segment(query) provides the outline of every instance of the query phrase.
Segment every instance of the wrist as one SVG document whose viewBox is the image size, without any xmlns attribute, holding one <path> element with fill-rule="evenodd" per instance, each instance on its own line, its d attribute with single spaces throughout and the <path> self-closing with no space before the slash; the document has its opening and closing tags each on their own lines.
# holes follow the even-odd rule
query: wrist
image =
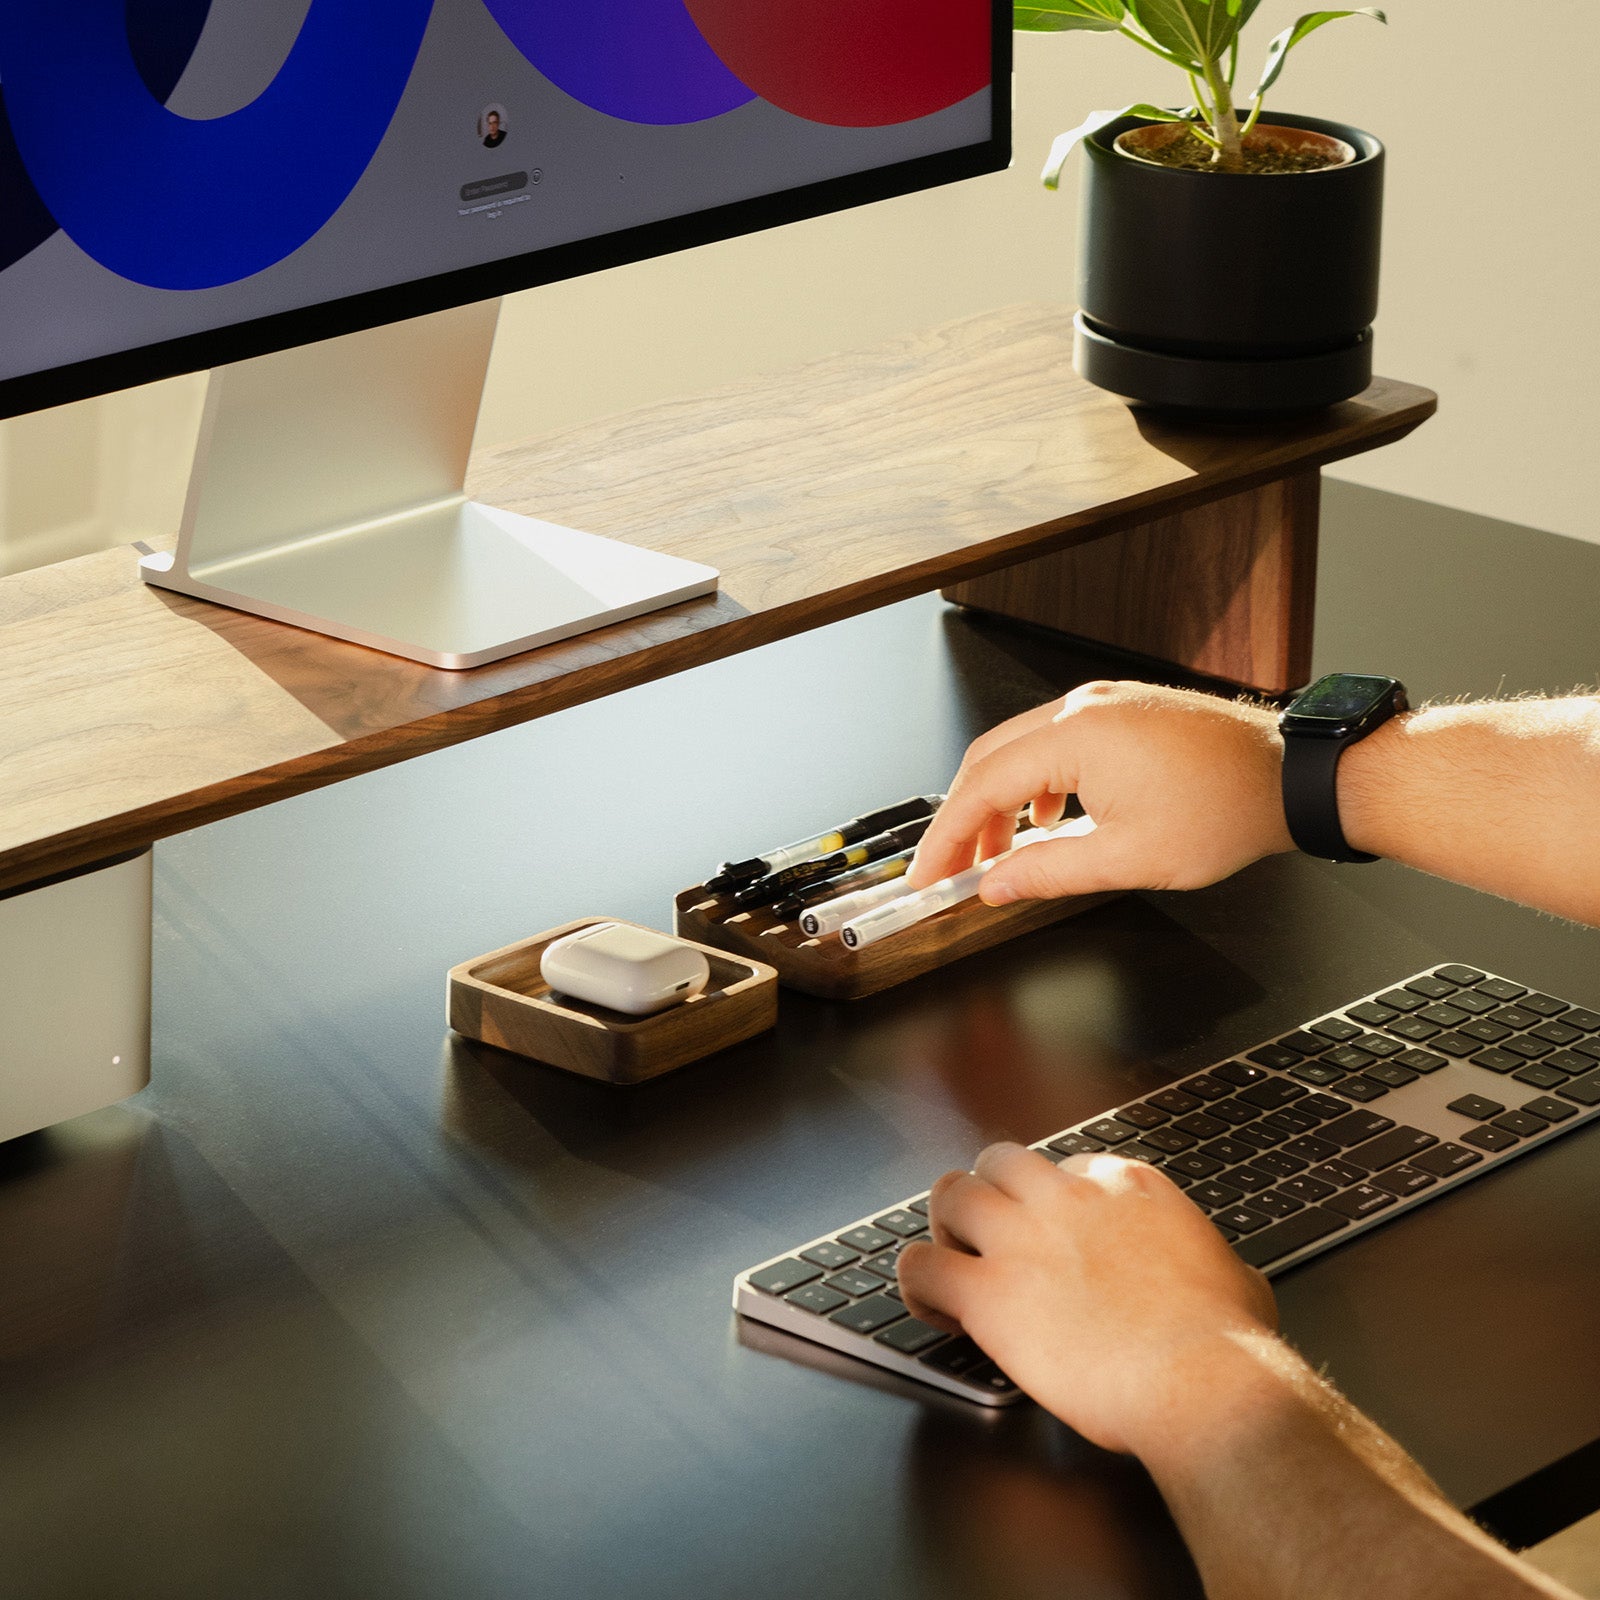
<svg viewBox="0 0 1600 1600">
<path fill-rule="evenodd" d="M 1397 853 L 1393 826 L 1395 773 L 1411 743 L 1425 732 L 1426 712 L 1409 712 L 1397 715 L 1365 738 L 1343 750 L 1337 770 L 1336 789 L 1341 828 L 1351 848 L 1381 857 L 1392 857 Z"/>
</svg>

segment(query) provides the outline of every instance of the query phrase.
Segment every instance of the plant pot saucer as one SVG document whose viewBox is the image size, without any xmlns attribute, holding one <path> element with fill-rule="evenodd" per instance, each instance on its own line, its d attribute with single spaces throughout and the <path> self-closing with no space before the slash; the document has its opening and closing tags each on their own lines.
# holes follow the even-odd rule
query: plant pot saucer
<svg viewBox="0 0 1600 1600">
<path fill-rule="evenodd" d="M 1153 407 L 1181 411 L 1200 420 L 1244 420 L 1323 409 L 1365 389 L 1371 381 L 1373 337 L 1370 327 L 1349 343 L 1329 351 L 1254 359 L 1227 359 L 1176 354 L 1137 347 L 1117 341 L 1080 312 L 1075 315 L 1074 370 L 1101 389 Z"/>
</svg>

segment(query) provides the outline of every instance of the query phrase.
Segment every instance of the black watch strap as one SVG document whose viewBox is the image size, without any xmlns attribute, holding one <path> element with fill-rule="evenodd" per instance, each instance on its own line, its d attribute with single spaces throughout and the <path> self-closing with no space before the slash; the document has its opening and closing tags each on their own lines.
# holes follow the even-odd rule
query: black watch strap
<svg viewBox="0 0 1600 1600">
<path fill-rule="evenodd" d="M 1338 761 L 1349 741 L 1335 738 L 1289 737 L 1284 740 L 1282 786 L 1285 815 L 1291 836 L 1299 850 L 1316 857 L 1337 862 L 1364 863 L 1375 861 L 1376 856 L 1351 849 L 1344 836 L 1338 810 L 1336 776 Z"/>
</svg>

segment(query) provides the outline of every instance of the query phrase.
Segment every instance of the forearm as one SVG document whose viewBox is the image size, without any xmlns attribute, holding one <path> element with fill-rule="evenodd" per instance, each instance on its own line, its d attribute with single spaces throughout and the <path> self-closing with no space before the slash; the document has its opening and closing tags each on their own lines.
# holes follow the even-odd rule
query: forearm
<svg viewBox="0 0 1600 1600">
<path fill-rule="evenodd" d="M 1572 1600 L 1568 1591 L 1519 1562 L 1453 1509 L 1417 1466 L 1398 1446 L 1318 1378 L 1281 1342 L 1265 1336 L 1236 1342 L 1197 1373 L 1180 1375 L 1158 1440 L 1142 1451 L 1194 1555 L 1211 1600 L 1448 1600 L 1470 1595 L 1476 1600 Z"/>
<path fill-rule="evenodd" d="M 1339 765 L 1338 796 L 1343 829 L 1351 846 L 1591 925 L 1600 925 L 1600 697 L 1433 707 L 1394 720 L 1345 752 Z"/>
</svg>

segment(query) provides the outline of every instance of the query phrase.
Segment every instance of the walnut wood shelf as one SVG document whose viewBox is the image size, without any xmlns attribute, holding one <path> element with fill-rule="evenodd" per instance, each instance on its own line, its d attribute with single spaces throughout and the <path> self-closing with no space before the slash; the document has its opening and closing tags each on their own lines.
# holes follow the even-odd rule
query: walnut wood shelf
<svg viewBox="0 0 1600 1600">
<path fill-rule="evenodd" d="M 1320 465 L 1399 439 L 1435 410 L 1429 391 L 1380 378 L 1360 397 L 1311 418 L 1271 427 L 1181 428 L 1139 413 L 1074 377 L 1070 309 L 1029 305 L 991 313 L 692 399 L 667 402 L 477 459 L 473 492 L 491 502 L 717 565 L 723 574 L 721 593 L 467 673 L 444 672 L 142 585 L 129 547 L 0 580 L 0 891 L 215 820 L 916 595 L 957 584 L 1288 480 L 1307 481 Z M 1050 600 L 1044 611 L 1079 632 L 1104 572 L 1070 582 L 1078 603 Z M 1018 614 L 1040 615 L 1034 583 Z M 1005 611 L 1006 596 L 977 601 Z"/>
</svg>

